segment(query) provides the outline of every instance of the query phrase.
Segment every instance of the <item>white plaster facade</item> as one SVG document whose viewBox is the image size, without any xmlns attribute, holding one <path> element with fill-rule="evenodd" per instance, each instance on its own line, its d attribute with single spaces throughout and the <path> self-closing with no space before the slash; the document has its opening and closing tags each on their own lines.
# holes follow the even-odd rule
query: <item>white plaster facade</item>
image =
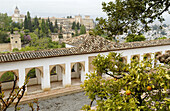
<svg viewBox="0 0 170 111">
<path fill-rule="evenodd" d="M 51 88 L 50 83 L 50 65 L 61 65 L 61 64 L 65 67 L 64 72 L 66 73 L 62 73 L 62 78 L 61 76 L 58 78 L 62 79 L 62 83 L 64 87 L 72 85 L 71 84 L 71 80 L 72 74 L 71 70 L 73 65 L 76 63 L 81 63 L 82 67 L 81 72 L 81 81 L 82 83 L 85 79 L 85 74 L 88 73 L 89 73 L 89 57 L 96 56 L 100 53 L 91 53 L 89 54 L 75 55 L 56 57 L 48 58 L 29 60 L 22 61 L 10 62 L 0 63 L 0 72 L 6 71 L 17 70 L 18 70 L 19 74 L 19 79 L 18 84 L 20 88 L 24 83 L 25 78 L 26 74 L 26 69 L 34 67 L 34 68 L 38 67 L 42 67 L 42 76 L 38 76 L 41 77 L 41 89 L 45 91 L 45 90 L 49 90 Z M 157 46 L 140 48 L 130 49 L 113 51 L 113 52 L 122 53 L 122 56 L 127 58 L 127 63 L 130 63 L 130 60 L 133 55 L 140 55 L 140 59 L 142 59 L 144 54 L 149 53 L 153 53 L 162 52 L 163 55 L 167 50 L 170 50 L 170 45 L 164 45 L 162 46 Z M 107 55 L 109 52 L 110 51 L 101 53 L 99 54 Z M 57 68 L 57 70 L 61 72 L 60 69 Z M 155 56 L 151 56 L 152 58 Z"/>
</svg>

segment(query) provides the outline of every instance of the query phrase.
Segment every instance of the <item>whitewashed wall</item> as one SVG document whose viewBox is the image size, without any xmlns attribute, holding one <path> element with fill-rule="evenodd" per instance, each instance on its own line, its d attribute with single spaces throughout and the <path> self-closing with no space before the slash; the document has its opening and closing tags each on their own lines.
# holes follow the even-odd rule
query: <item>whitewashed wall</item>
<svg viewBox="0 0 170 111">
<path fill-rule="evenodd" d="M 63 86 L 71 85 L 71 63 L 76 62 L 80 62 L 85 61 L 85 72 L 82 76 L 81 74 L 82 83 L 83 82 L 85 78 L 85 74 L 86 73 L 88 73 L 88 57 L 91 56 L 96 56 L 100 53 L 91 53 L 93 54 L 75 55 L 70 56 L 58 57 L 48 58 L 31 60 L 21 61 L 14 62 L 0 63 L 0 71 L 7 71 L 19 69 L 19 84 L 20 88 L 23 84 L 25 79 L 25 70 L 26 68 L 37 67 L 43 66 L 43 77 L 41 77 L 41 87 L 42 89 L 46 89 L 50 88 L 50 76 L 49 67 L 50 65 L 65 64 L 65 74 L 63 74 Z M 141 57 L 139 58 L 142 58 L 142 55 L 146 53 L 153 53 L 161 51 L 164 55 L 165 51 L 170 50 L 170 45 L 165 45 L 167 46 L 163 46 L 151 47 L 143 48 L 124 50 L 114 51 L 112 52 L 122 53 L 122 56 L 127 56 L 128 63 L 130 63 L 131 54 L 132 55 L 140 54 Z M 106 55 L 110 52 L 104 52 L 100 54 L 102 54 Z"/>
</svg>

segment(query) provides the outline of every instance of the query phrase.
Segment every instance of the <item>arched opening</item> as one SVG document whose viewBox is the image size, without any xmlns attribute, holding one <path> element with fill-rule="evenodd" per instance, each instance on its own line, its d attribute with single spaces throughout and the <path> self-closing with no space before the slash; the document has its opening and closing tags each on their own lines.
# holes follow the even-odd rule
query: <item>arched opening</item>
<svg viewBox="0 0 170 111">
<path fill-rule="evenodd" d="M 162 55 L 161 54 L 161 52 L 156 52 L 155 55 L 155 59 L 158 60 L 158 56 Z"/>
<path fill-rule="evenodd" d="M 163 54 L 160 52 L 156 52 L 154 56 L 154 66 L 155 66 L 160 63 L 158 59 L 159 56 Z"/>
<path fill-rule="evenodd" d="M 146 55 L 145 53 L 143 59 L 146 60 L 150 60 L 151 58 L 151 56 L 148 52 Z"/>
<path fill-rule="evenodd" d="M 57 65 L 53 67 L 50 72 L 50 78 L 51 88 L 58 88 L 63 87 L 63 82 L 62 84 L 63 80 L 64 68 L 62 66 L 58 65 Z"/>
<path fill-rule="evenodd" d="M 132 58 L 133 61 L 139 61 L 140 59 L 138 55 L 134 55 Z"/>
<path fill-rule="evenodd" d="M 0 79 L 2 91 L 4 91 L 4 93 L 5 97 L 9 97 L 8 96 L 12 90 L 14 85 L 14 80 L 16 80 L 17 78 L 17 74 L 16 76 L 15 72 L 11 71 L 6 71 L 8 72 L 4 72 L 0 77 Z M 16 87 L 15 88 L 19 87 L 18 86 L 18 80 L 16 82 Z"/>
<path fill-rule="evenodd" d="M 122 62 L 125 64 L 127 64 L 127 60 L 126 57 L 121 57 L 120 60 Z"/>
<path fill-rule="evenodd" d="M 27 85 L 27 93 L 31 93 L 34 92 L 42 90 L 41 89 L 41 78 L 42 74 L 40 69 L 36 68 L 31 68 L 33 69 L 30 69 L 28 73 L 26 75 L 27 78 L 29 78 L 29 81 Z"/>
<path fill-rule="evenodd" d="M 84 79 L 82 78 L 84 78 L 85 70 L 83 64 L 79 63 L 75 63 L 71 68 L 71 84 L 74 85 L 82 83 Z"/>
</svg>

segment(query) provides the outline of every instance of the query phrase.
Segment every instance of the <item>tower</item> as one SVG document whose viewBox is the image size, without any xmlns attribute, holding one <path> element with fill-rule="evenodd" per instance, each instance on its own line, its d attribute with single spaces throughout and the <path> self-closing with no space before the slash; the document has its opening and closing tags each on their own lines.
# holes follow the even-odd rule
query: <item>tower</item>
<svg viewBox="0 0 170 111">
<path fill-rule="evenodd" d="M 13 13 L 12 18 L 13 22 L 19 22 L 20 23 L 24 21 L 24 17 L 26 17 L 24 15 L 20 14 L 20 11 L 16 5 L 16 7 L 14 11 L 14 15 Z"/>
<path fill-rule="evenodd" d="M 12 51 L 15 47 L 16 48 L 20 50 L 21 48 L 21 38 L 19 33 L 17 32 L 19 31 L 15 31 L 14 34 L 10 34 L 10 38 L 11 48 Z"/>
<path fill-rule="evenodd" d="M 14 14 L 18 14 L 19 16 L 20 12 L 17 6 L 16 7 L 14 11 Z"/>
<path fill-rule="evenodd" d="M 75 22 L 78 23 L 78 21 L 81 25 L 82 23 L 82 16 L 80 15 L 76 16 L 75 17 Z"/>
</svg>

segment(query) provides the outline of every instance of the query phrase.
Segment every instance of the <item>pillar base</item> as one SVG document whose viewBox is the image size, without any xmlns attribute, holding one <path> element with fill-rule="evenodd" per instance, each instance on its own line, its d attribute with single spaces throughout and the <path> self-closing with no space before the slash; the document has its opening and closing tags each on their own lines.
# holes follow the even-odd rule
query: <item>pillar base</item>
<svg viewBox="0 0 170 111">
<path fill-rule="evenodd" d="M 67 88 L 65 87 L 71 87 L 71 84 L 68 84 L 63 87 Z"/>
<path fill-rule="evenodd" d="M 43 90 L 44 92 L 47 91 L 51 90 L 51 88 L 44 88 Z"/>
</svg>

